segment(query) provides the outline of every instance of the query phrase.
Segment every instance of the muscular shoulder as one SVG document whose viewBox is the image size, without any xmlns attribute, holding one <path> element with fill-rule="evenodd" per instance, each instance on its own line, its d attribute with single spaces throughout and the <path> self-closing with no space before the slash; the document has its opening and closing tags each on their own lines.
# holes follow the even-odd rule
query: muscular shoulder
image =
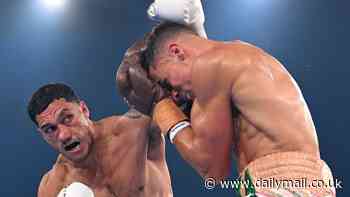
<svg viewBox="0 0 350 197">
<path fill-rule="evenodd" d="M 47 197 L 56 196 L 63 187 L 64 185 L 65 179 L 68 173 L 68 170 L 66 165 L 60 162 L 57 162 L 50 171 L 49 171 L 42 177 L 38 190 L 38 197 Z"/>
<path fill-rule="evenodd" d="M 219 90 L 222 86 L 221 82 L 223 82 L 220 77 L 221 70 L 224 57 L 224 50 L 220 47 L 216 47 L 202 54 L 194 60 L 192 71 L 192 82 L 194 93 L 198 96 L 202 96 L 206 93 L 210 93 L 212 95 Z"/>
<path fill-rule="evenodd" d="M 210 95 L 215 95 L 215 92 L 221 93 L 225 93 L 226 89 L 228 94 L 231 86 L 235 79 L 251 65 L 256 65 L 258 62 L 263 60 L 265 52 L 261 49 L 248 43 L 241 41 L 234 41 L 230 42 L 222 42 L 218 43 L 214 48 L 206 52 L 197 58 L 194 62 L 192 73 L 193 86 L 194 90 L 201 91 L 197 94 L 203 95 L 203 91 L 208 93 Z"/>
<path fill-rule="evenodd" d="M 230 42 L 228 42 L 221 45 L 222 47 L 221 52 L 222 50 L 223 55 L 221 61 L 222 65 L 225 66 L 225 69 L 229 69 L 228 68 L 232 69 L 236 71 L 240 69 L 244 68 L 250 65 L 253 65 L 258 62 L 263 60 L 263 59 L 266 54 L 262 49 L 249 43 L 238 40 Z"/>
<path fill-rule="evenodd" d="M 135 110 L 129 110 L 129 111 L 122 115 L 118 116 L 111 116 L 103 119 L 98 122 L 103 129 L 107 132 L 109 131 L 116 135 L 121 133 L 123 132 L 127 132 L 131 130 L 136 130 L 134 129 L 140 128 L 144 129 L 149 123 L 150 122 L 150 118 Z"/>
<path fill-rule="evenodd" d="M 236 70 L 240 69 L 244 65 L 248 65 L 252 63 L 250 62 L 256 61 L 262 57 L 264 53 L 263 50 L 251 44 L 241 41 L 238 40 L 230 42 L 217 42 L 212 49 L 207 51 L 194 60 L 194 73 L 206 74 L 206 76 L 221 78 L 223 77 L 222 74 L 225 74 L 231 70 Z"/>
</svg>

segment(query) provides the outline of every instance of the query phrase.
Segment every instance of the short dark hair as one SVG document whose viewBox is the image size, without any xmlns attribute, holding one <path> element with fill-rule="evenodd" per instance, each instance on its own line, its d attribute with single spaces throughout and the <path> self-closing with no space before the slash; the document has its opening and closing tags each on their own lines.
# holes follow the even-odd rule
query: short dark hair
<svg viewBox="0 0 350 197">
<path fill-rule="evenodd" d="M 67 85 L 60 83 L 54 83 L 52 84 L 48 84 L 41 87 L 35 92 L 34 93 L 31 98 L 27 107 L 27 111 L 32 121 L 37 125 L 38 125 L 38 123 L 36 119 L 36 116 L 42 112 L 54 101 L 58 99 L 64 98 L 66 101 L 79 103 L 79 99 L 74 92 L 72 88 Z"/>
<path fill-rule="evenodd" d="M 180 24 L 171 22 L 163 22 L 153 28 L 153 30 L 145 37 L 146 41 L 146 48 L 143 52 L 142 57 L 142 63 L 143 67 L 147 70 L 149 70 L 150 66 L 154 63 L 155 57 L 159 54 L 161 47 L 164 42 L 165 41 L 171 38 L 175 38 L 177 36 L 181 33 L 188 33 L 196 35 L 196 33 L 189 27 L 185 25 Z"/>
</svg>

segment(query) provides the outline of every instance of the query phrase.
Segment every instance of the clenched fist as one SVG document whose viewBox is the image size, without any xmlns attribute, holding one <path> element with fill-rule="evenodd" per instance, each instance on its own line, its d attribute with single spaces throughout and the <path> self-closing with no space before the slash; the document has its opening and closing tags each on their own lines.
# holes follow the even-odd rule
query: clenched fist
<svg viewBox="0 0 350 197">
<path fill-rule="evenodd" d="M 121 63 L 118 69 L 116 76 L 116 82 L 120 93 L 130 108 L 133 108 L 144 114 L 149 115 L 152 111 L 154 105 L 163 98 L 167 96 L 166 91 L 160 87 L 157 83 L 149 79 L 147 71 L 142 67 L 142 54 L 146 47 L 144 42 L 146 41 L 142 40 L 135 43 L 127 50 Z"/>
</svg>

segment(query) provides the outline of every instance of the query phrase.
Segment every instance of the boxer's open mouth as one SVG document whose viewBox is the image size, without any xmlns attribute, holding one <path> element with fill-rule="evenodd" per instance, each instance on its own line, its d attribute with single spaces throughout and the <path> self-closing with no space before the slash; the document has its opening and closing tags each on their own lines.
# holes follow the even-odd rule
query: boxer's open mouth
<svg viewBox="0 0 350 197">
<path fill-rule="evenodd" d="M 64 146 L 65 151 L 71 151 L 79 147 L 80 143 L 79 141 L 73 141 L 68 144 Z"/>
</svg>

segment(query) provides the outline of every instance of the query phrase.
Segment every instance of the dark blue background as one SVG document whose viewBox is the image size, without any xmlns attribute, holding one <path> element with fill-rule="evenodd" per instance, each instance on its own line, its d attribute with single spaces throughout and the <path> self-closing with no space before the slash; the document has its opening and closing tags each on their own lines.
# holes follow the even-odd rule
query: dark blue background
<svg viewBox="0 0 350 197">
<path fill-rule="evenodd" d="M 26 114 L 26 105 L 30 96 L 39 86 L 51 82 L 64 82 L 70 84 L 88 104 L 94 119 L 125 112 L 127 108 L 117 93 L 114 80 L 114 73 L 126 48 L 137 38 L 141 37 L 145 32 L 150 30 L 152 23 L 147 19 L 145 11 L 151 1 L 131 0 L 70 0 L 64 10 L 46 10 L 38 0 L 1 0 L 0 5 L 0 88 L 1 130 L 0 145 L 1 165 L 0 196 L 13 196 L 17 197 L 34 196 L 42 174 L 49 170 L 57 155 L 40 137 Z M 260 46 L 278 58 L 294 76 L 299 84 L 309 105 L 318 133 L 322 156 L 329 164 L 333 171 L 335 177 L 342 180 L 344 188 L 338 191 L 338 196 L 349 196 L 350 192 L 346 190 L 348 184 L 349 154 L 348 141 L 350 136 L 348 127 L 349 119 L 349 106 L 348 101 L 350 97 L 348 89 L 350 68 L 349 59 L 350 55 L 348 45 L 350 40 L 349 1 L 314 0 L 205 0 L 204 5 L 207 18 L 206 26 L 209 37 L 213 39 L 225 40 L 240 39 Z M 173 146 L 169 144 L 167 157 L 172 177 L 175 196 L 234 196 L 231 191 L 216 190 L 206 191 L 198 175 L 180 158 Z"/>
</svg>

